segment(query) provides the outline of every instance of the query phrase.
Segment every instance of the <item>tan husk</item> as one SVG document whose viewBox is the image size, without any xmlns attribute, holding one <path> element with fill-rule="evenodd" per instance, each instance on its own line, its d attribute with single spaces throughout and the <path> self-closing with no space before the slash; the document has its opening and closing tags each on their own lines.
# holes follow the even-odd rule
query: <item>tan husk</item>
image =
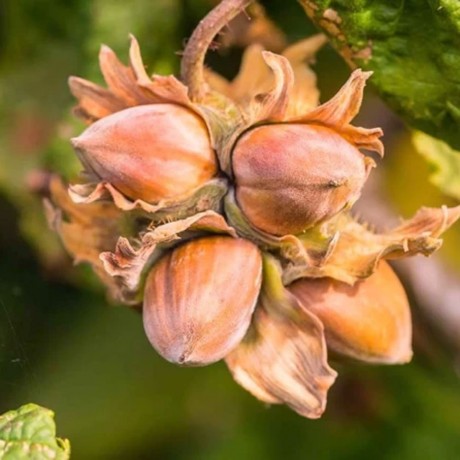
<svg viewBox="0 0 460 460">
<path fill-rule="evenodd" d="M 65 184 L 55 175 L 50 182 L 50 198 L 45 201 L 47 216 L 51 228 L 58 233 L 66 249 L 73 256 L 75 263 L 88 262 L 108 288 L 112 297 L 127 304 L 137 304 L 142 301 L 142 289 L 143 275 L 154 262 L 168 249 L 182 242 L 200 235 L 224 234 L 237 237 L 235 230 L 227 224 L 221 215 L 213 211 L 198 212 L 192 216 L 154 227 L 147 226 L 139 232 L 139 218 L 137 213 L 120 211 L 111 201 L 100 201 L 88 204 L 76 204 L 70 199 Z"/>
<path fill-rule="evenodd" d="M 137 210 L 155 223 L 162 223 L 166 221 L 177 220 L 192 216 L 197 213 L 203 212 L 209 210 L 220 211 L 222 204 L 222 200 L 228 189 L 228 181 L 222 177 L 218 177 L 210 180 L 185 196 L 167 200 L 161 200 L 153 204 L 139 199 L 131 200 L 115 189 L 110 183 L 104 182 L 88 182 L 84 184 L 74 184 L 69 186 L 69 195 L 75 203 L 93 203 L 102 200 L 111 200 L 120 210 L 127 211 Z"/>
<path fill-rule="evenodd" d="M 337 374 L 327 363 L 327 354 L 323 326 L 315 315 L 301 308 L 297 300 L 282 285 L 280 275 L 280 267 L 272 256 L 264 256 L 264 280 L 261 294 L 250 331 L 238 347 L 226 357 L 226 362 L 235 380 L 247 390 L 259 399 L 270 404 L 286 404 L 301 415 L 310 418 L 319 418 L 325 409 L 328 388 L 333 384 Z"/>
<path fill-rule="evenodd" d="M 460 218 L 460 207 L 422 208 L 417 214 L 394 229 L 380 232 L 370 229 L 368 225 L 360 223 L 351 216 L 349 212 L 343 212 L 323 224 L 318 225 L 299 235 L 291 235 L 277 236 L 266 233 L 252 226 L 236 203 L 231 189 L 224 199 L 226 219 L 242 236 L 254 242 L 265 250 L 277 255 L 283 265 L 283 281 L 285 286 L 302 277 L 330 277 L 351 284 L 372 274 L 379 260 L 406 257 L 421 254 L 428 256 L 441 246 L 442 240 L 438 237 Z"/>
<path fill-rule="evenodd" d="M 130 234 L 131 230 L 126 216 L 110 202 L 102 202 L 80 205 L 76 205 L 70 198 L 67 192 L 67 188 L 63 181 L 57 176 L 52 176 L 49 187 L 50 198 L 45 200 L 45 208 L 48 221 L 51 228 L 58 233 L 65 248 L 73 258 L 75 264 L 88 262 L 97 274 L 108 288 L 112 296 L 116 297 L 117 287 L 115 279 L 104 270 L 103 264 L 99 257 L 100 253 L 112 249 L 116 243 L 120 233 Z"/>
<path fill-rule="evenodd" d="M 207 81 L 213 89 L 223 94 L 235 102 L 243 114 L 247 123 L 257 121 L 250 118 L 251 112 L 247 112 L 247 107 L 262 95 L 268 93 L 277 85 L 280 75 L 273 72 L 267 64 L 263 54 L 264 48 L 259 44 L 252 44 L 245 49 L 242 59 L 239 73 L 231 83 L 210 69 L 206 69 Z M 308 67 L 308 63 L 313 61 L 316 53 L 327 41 L 326 35 L 318 34 L 290 45 L 281 54 L 289 63 L 292 68 L 294 77 L 294 85 L 291 96 L 288 101 L 287 116 L 293 117 L 317 106 L 319 101 L 319 92 L 316 85 L 316 74 Z"/>
<path fill-rule="evenodd" d="M 324 238 L 324 242 L 329 245 L 324 257 L 320 259 L 313 266 L 307 259 L 303 264 L 291 261 L 286 264 L 283 276 L 283 282 L 287 285 L 297 279 L 305 277 L 330 277 L 349 284 L 353 284 L 358 280 L 370 276 L 381 259 L 395 259 L 421 254 L 428 256 L 438 249 L 443 244 L 439 236 L 460 218 L 460 206 L 449 208 L 444 206 L 440 208 L 422 208 L 411 218 L 394 229 L 378 233 L 359 223 L 347 213 L 343 213 L 331 222 L 322 226 L 324 236 L 330 235 L 331 239 Z M 310 245 L 308 238 L 304 243 Z"/>
<path fill-rule="evenodd" d="M 139 105 L 172 103 L 192 108 L 193 106 L 188 96 L 186 87 L 173 76 L 164 76 L 154 75 L 151 79 L 147 74 L 141 56 L 137 40 L 131 35 L 130 58 L 130 66 L 125 66 L 120 62 L 113 51 L 106 46 L 102 46 L 99 55 L 99 61 L 102 73 L 109 89 L 103 88 L 79 77 L 69 77 L 69 84 L 71 92 L 78 100 L 78 104 L 75 110 L 75 114 L 90 124 L 103 117 L 127 108 Z"/>
</svg>

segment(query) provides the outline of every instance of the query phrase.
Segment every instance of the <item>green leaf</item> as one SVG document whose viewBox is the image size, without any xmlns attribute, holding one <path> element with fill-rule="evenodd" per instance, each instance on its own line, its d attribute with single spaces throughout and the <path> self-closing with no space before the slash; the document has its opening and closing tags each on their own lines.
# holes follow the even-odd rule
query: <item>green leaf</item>
<svg viewBox="0 0 460 460">
<path fill-rule="evenodd" d="M 417 150 L 428 162 L 432 171 L 430 179 L 432 183 L 436 185 L 442 192 L 455 198 L 460 200 L 460 152 L 453 149 L 446 143 L 421 132 L 414 132 L 412 138 L 414 144 Z"/>
<path fill-rule="evenodd" d="M 34 404 L 28 404 L 21 407 L 17 410 L 10 411 L 0 416 L 0 459 L 5 460 L 19 460 L 23 459 L 32 460 L 44 460 L 48 459 L 61 460 L 65 460 L 69 458 L 70 454 L 70 445 L 68 440 L 56 438 L 56 429 L 54 421 L 54 412 Z"/>
<path fill-rule="evenodd" d="M 310 18 L 329 35 L 335 47 L 350 65 L 374 71 L 371 81 L 385 101 L 412 126 L 445 141 L 454 148 L 460 150 L 459 126 L 460 122 L 460 10 L 456 0 L 299 0 Z"/>
</svg>

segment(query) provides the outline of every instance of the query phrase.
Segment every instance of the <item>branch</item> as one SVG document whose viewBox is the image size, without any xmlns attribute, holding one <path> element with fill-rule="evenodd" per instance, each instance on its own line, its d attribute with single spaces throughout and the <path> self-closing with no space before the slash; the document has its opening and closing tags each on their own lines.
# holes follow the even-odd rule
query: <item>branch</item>
<svg viewBox="0 0 460 460">
<path fill-rule="evenodd" d="M 181 79 L 189 88 L 189 95 L 192 100 L 196 101 L 200 101 L 203 96 L 205 82 L 204 75 L 204 60 L 207 51 L 214 38 L 221 29 L 247 6 L 253 1 L 251 0 L 223 0 L 199 23 L 189 40 L 183 54 L 181 65 Z"/>
</svg>

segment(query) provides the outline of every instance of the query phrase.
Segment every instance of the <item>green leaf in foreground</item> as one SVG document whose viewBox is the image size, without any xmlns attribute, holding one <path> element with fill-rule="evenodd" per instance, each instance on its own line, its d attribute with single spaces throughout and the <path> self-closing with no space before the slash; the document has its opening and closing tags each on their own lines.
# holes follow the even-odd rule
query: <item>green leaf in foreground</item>
<svg viewBox="0 0 460 460">
<path fill-rule="evenodd" d="M 454 148 L 460 150 L 459 128 L 460 124 L 460 18 L 458 1 L 447 0 L 299 0 L 309 17 L 330 37 L 334 46 L 351 66 L 374 71 L 372 82 L 384 100 L 412 126 L 445 141 Z"/>
<path fill-rule="evenodd" d="M 28 404 L 21 407 L 17 410 L 10 411 L 0 416 L 0 459 L 5 460 L 45 460 L 49 459 L 60 460 L 65 460 L 69 458 L 70 454 L 70 445 L 68 440 L 56 438 L 56 429 L 54 421 L 54 413 L 50 410 L 44 408 L 34 404 Z"/>
<path fill-rule="evenodd" d="M 433 172 L 430 178 L 432 183 L 436 185 L 442 192 L 459 200 L 460 200 L 460 152 L 452 149 L 449 145 L 442 141 L 421 132 L 414 132 L 412 138 L 415 147 L 420 154 L 427 160 Z"/>
</svg>

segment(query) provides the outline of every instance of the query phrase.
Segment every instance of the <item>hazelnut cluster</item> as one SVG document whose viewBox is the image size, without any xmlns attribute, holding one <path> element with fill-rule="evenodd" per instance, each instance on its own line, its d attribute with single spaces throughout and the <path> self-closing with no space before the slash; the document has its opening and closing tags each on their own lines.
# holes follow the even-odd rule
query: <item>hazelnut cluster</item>
<svg viewBox="0 0 460 460">
<path fill-rule="evenodd" d="M 145 331 L 155 350 L 168 361 L 182 365 L 206 365 L 224 359 L 235 380 L 264 403 L 286 404 L 304 417 L 318 418 L 325 409 L 327 394 L 337 375 L 327 362 L 328 351 L 372 363 L 404 363 L 411 359 L 411 317 L 405 290 L 385 259 L 432 253 L 441 245 L 440 234 L 460 217 L 460 208 L 421 209 L 413 218 L 384 233 L 375 233 L 349 213 L 375 163 L 363 150 L 383 156 L 382 131 L 353 126 L 351 122 L 360 109 L 365 83 L 371 74 L 356 69 L 334 98 L 320 105 L 316 79 L 308 64 L 324 41 L 324 36 L 315 36 L 288 47 L 281 56 L 252 45 L 246 50 L 239 75 L 231 82 L 203 68 L 204 79 L 192 90 L 173 76 L 147 75 L 136 39 L 131 38 L 130 63 L 125 67 L 108 47 L 102 47 L 99 59 L 107 89 L 75 76 L 70 79 L 70 89 L 78 101 L 75 113 L 91 126 L 71 142 L 84 168 L 83 183 L 66 186 L 58 177 L 51 182 L 51 198 L 47 205 L 50 222 L 75 260 L 90 263 L 116 299 L 129 305 L 141 305 Z"/>
</svg>

